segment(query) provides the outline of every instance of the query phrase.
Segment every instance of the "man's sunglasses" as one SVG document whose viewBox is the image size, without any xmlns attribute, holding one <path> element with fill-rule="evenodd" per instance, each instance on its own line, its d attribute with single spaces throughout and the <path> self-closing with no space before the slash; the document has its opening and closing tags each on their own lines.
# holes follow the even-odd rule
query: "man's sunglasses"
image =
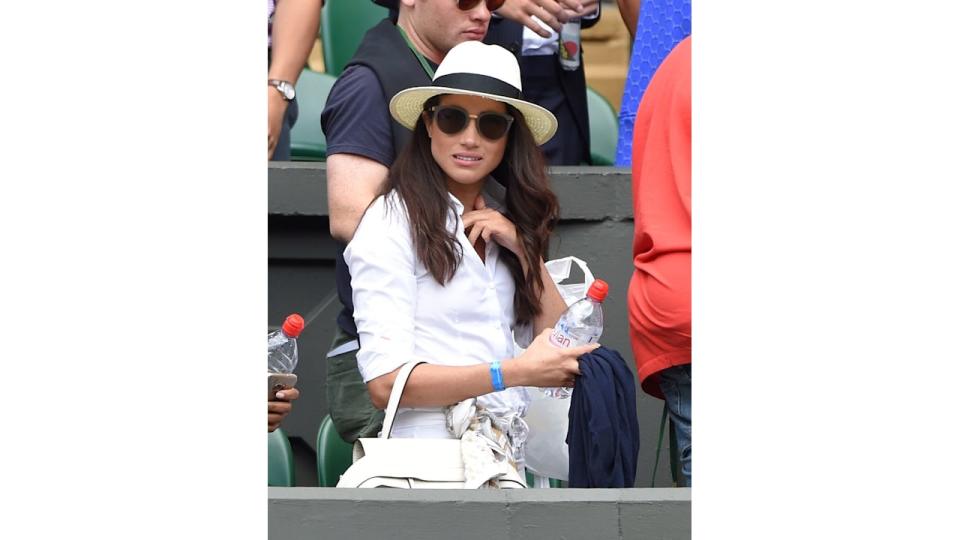
<svg viewBox="0 0 960 540">
<path fill-rule="evenodd" d="M 485 138 L 492 141 L 499 139 L 505 135 L 512 124 L 514 118 L 507 114 L 492 112 L 483 112 L 477 115 L 472 115 L 460 107 L 449 105 L 429 107 L 429 110 L 432 114 L 437 127 L 444 133 L 451 135 L 459 133 L 465 129 L 471 119 L 475 119 L 477 131 Z"/>
<path fill-rule="evenodd" d="M 457 4 L 459 9 L 465 11 L 471 10 L 479 4 L 481 0 L 458 0 Z M 492 12 L 500 8 L 505 2 L 505 0 L 485 0 L 487 9 Z"/>
</svg>

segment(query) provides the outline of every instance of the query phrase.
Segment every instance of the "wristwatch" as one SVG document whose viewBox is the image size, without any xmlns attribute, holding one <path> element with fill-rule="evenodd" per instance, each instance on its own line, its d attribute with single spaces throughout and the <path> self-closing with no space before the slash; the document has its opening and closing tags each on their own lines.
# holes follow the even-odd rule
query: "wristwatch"
<svg viewBox="0 0 960 540">
<path fill-rule="evenodd" d="M 292 101 L 296 95 L 295 87 L 290 82 L 282 80 L 268 79 L 268 84 L 276 88 L 281 94 L 286 101 Z"/>
</svg>

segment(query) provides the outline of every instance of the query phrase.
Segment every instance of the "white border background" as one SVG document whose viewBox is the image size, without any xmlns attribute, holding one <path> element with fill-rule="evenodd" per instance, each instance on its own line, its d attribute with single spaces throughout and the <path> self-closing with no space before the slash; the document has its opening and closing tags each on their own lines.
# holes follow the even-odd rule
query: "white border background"
<svg viewBox="0 0 960 540">
<path fill-rule="evenodd" d="M 947 2 L 731 2 L 694 1 L 694 316 L 697 365 L 694 538 L 957 538 L 954 486 L 958 480 L 957 407 L 958 202 L 958 8 Z M 4 13 L 10 27 L 0 36 L 5 57 L 2 224 L 4 253 L 2 331 L 10 392 L 3 397 L 8 419 L 3 456 L 8 504 L 3 537 L 265 538 L 266 531 L 265 448 L 259 378 L 266 309 L 266 203 L 263 5 L 257 2 L 172 2 L 144 4 L 111 0 L 93 4 L 16 2 Z"/>
<path fill-rule="evenodd" d="M 960 263 L 957 259 L 960 96 L 956 55 L 960 47 L 956 4 L 936 2 L 714 2 L 694 1 L 694 277 L 695 437 L 694 538 L 958 538 L 955 486 L 958 479 L 956 428 L 958 356 L 957 344 Z"/>
<path fill-rule="evenodd" d="M 4 111 L 2 225 L 4 256 L 2 285 L 4 359 L 8 367 L 4 456 L 6 500 L 3 523 L 6 538 L 266 538 L 266 449 L 263 402 L 248 397 L 260 394 L 267 307 L 266 130 L 266 2 L 206 1 L 131 2 L 112 0 L 94 2 L 15 2 L 4 8 Z"/>
</svg>

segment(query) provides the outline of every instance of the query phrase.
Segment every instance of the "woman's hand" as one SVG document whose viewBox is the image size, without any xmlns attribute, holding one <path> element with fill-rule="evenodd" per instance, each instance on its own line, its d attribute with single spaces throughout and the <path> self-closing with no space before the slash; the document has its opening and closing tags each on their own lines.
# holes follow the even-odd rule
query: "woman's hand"
<svg viewBox="0 0 960 540">
<path fill-rule="evenodd" d="M 574 377 L 580 374 L 578 357 L 594 350 L 601 345 L 596 343 L 572 348 L 560 348 L 553 345 L 549 342 L 549 336 L 552 329 L 547 329 L 541 332 L 525 352 L 515 360 L 504 364 L 504 382 L 509 386 L 564 387 L 572 387 L 574 383 Z"/>
<path fill-rule="evenodd" d="M 464 227 L 471 245 L 475 245 L 478 238 L 482 238 L 486 243 L 492 240 L 515 254 L 521 262 L 526 261 L 523 252 L 517 233 L 515 225 L 501 213 L 496 210 L 486 207 L 483 196 L 479 195 L 475 201 L 474 210 L 464 213 L 462 217 Z"/>
</svg>

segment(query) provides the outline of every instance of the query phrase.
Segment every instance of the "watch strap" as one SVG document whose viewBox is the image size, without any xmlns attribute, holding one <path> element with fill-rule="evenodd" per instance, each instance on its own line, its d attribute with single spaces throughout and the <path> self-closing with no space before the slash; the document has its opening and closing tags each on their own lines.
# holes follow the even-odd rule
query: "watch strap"
<svg viewBox="0 0 960 540">
<path fill-rule="evenodd" d="M 288 81 L 276 79 L 268 79 L 268 85 L 272 86 L 278 90 L 285 100 L 289 101 L 293 99 L 293 98 L 288 98 L 285 91 L 283 90 L 282 86 L 285 85 L 292 90 L 295 88 L 293 84 Z M 295 89 L 294 91 L 294 96 L 295 98 Z"/>
</svg>

